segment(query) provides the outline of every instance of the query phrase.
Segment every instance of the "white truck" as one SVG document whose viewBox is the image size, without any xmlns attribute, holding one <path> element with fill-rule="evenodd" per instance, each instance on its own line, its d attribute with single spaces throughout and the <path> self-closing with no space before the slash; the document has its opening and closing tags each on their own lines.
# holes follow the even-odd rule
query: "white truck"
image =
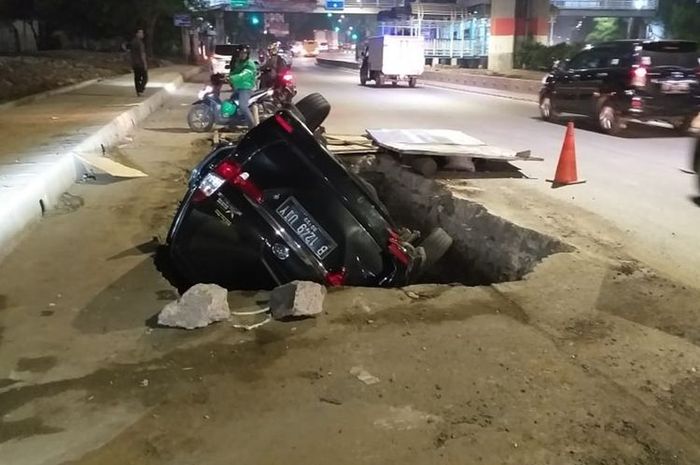
<svg viewBox="0 0 700 465">
<path fill-rule="evenodd" d="M 376 87 L 381 87 L 390 80 L 395 87 L 399 81 L 408 81 L 410 87 L 415 87 L 419 76 L 423 74 L 425 64 L 424 45 L 424 40 L 422 36 L 396 36 L 387 35 L 369 38 L 367 46 L 363 53 L 362 65 L 360 69 L 360 83 L 365 86 L 368 80 L 374 80 Z"/>
</svg>

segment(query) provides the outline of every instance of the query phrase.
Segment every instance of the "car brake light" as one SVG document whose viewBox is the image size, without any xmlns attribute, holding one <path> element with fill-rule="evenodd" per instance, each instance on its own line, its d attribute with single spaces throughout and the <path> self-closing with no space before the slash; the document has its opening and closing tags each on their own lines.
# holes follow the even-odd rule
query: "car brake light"
<svg viewBox="0 0 700 465">
<path fill-rule="evenodd" d="M 642 99 L 639 97 L 633 97 L 631 103 L 631 108 L 637 110 L 638 110 L 642 109 L 643 103 Z"/>
<path fill-rule="evenodd" d="M 250 179 L 249 173 L 243 171 L 240 165 L 230 160 L 225 160 L 215 167 L 214 173 L 209 173 L 201 182 L 193 198 L 195 202 L 201 201 L 211 196 L 226 182 L 241 190 L 244 194 L 260 205 L 263 200 L 263 193 Z"/>
<path fill-rule="evenodd" d="M 293 81 L 293 75 L 288 73 L 286 74 L 284 74 L 282 78 L 284 81 L 289 82 Z"/>
<path fill-rule="evenodd" d="M 282 115 L 278 113 L 278 114 L 275 115 L 275 119 L 282 128 L 287 132 L 291 134 L 293 131 L 293 129 L 291 125 L 288 121 L 286 121 Z"/>
<path fill-rule="evenodd" d="M 329 286 L 333 287 L 337 287 L 341 286 L 345 283 L 346 277 L 346 270 L 347 269 L 343 268 L 339 271 L 335 272 L 328 272 L 325 277 L 326 282 Z"/>
<path fill-rule="evenodd" d="M 632 80 L 632 85 L 638 87 L 642 87 L 646 86 L 647 80 L 647 72 L 648 74 L 647 68 L 643 67 L 638 67 L 633 70 L 632 75 L 633 73 Z"/>
</svg>

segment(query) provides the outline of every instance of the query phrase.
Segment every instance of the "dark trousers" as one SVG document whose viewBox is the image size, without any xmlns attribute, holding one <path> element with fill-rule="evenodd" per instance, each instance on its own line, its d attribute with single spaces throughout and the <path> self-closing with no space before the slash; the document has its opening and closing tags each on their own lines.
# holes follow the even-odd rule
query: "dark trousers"
<svg viewBox="0 0 700 465">
<path fill-rule="evenodd" d="M 143 66 L 139 66 L 133 65 L 134 76 L 135 88 L 137 93 L 140 94 L 144 92 L 148 81 L 148 73 L 147 69 Z"/>
</svg>

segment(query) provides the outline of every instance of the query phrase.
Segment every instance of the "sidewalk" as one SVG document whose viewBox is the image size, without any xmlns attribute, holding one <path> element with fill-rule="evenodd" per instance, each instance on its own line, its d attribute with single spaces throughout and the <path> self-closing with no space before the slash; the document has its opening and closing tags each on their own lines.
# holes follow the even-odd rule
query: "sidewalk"
<svg viewBox="0 0 700 465">
<path fill-rule="evenodd" d="M 4 143 L 0 147 L 0 259 L 8 252 L 17 236 L 27 225 L 39 218 L 56 204 L 59 198 L 85 170 L 76 154 L 83 158 L 101 156 L 104 150 L 124 137 L 141 121 L 153 112 L 186 79 L 198 73 L 199 68 L 186 65 L 154 69 L 150 73 L 150 81 L 144 97 L 135 96 L 132 74 L 100 81 L 60 95 L 55 95 L 34 103 L 7 109 L 0 114 L 0 137 Z"/>
</svg>

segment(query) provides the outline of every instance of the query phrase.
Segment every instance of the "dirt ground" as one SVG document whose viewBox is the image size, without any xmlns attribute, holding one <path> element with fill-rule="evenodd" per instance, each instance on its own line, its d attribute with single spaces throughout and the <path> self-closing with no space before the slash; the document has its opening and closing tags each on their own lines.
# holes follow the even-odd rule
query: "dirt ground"
<svg viewBox="0 0 700 465">
<path fill-rule="evenodd" d="M 521 281 L 486 286 L 420 285 L 405 289 L 331 289 L 318 319 L 270 324 L 248 333 L 223 323 L 195 332 L 151 327 L 152 317 L 177 294 L 154 267 L 152 254 L 168 226 L 191 166 L 204 155 L 209 142 L 184 130 L 185 112 L 195 85 L 188 85 L 112 156 L 149 174 L 148 178 L 118 181 L 104 178 L 74 186 L 62 204 L 26 236 L 20 245 L 0 266 L 0 465 L 225 464 L 233 463 L 382 464 L 482 463 L 487 464 L 667 465 L 700 463 L 700 349 L 700 290 L 650 268 L 627 253 L 624 235 L 595 217 L 539 197 L 519 180 L 488 179 L 444 181 L 457 195 L 480 202 L 517 223 L 553 235 L 576 247 L 576 251 L 549 256 Z M 247 309 L 266 304 L 267 292 L 230 293 L 231 308 Z M 360 367 L 380 380 L 367 385 L 354 375 Z"/>
</svg>

